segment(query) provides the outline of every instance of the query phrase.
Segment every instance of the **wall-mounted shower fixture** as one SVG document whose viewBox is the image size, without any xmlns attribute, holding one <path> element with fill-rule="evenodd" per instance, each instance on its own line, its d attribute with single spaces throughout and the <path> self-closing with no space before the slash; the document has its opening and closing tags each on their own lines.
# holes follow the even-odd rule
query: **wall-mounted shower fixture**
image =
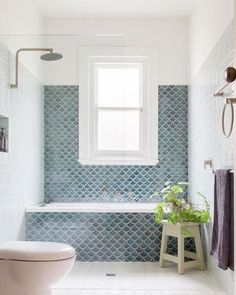
<svg viewBox="0 0 236 295">
<path fill-rule="evenodd" d="M 223 96 L 224 94 L 223 90 L 231 83 L 235 81 L 236 79 L 236 69 L 233 67 L 228 67 L 225 71 L 225 81 L 227 82 L 214 93 L 214 96 Z"/>
<path fill-rule="evenodd" d="M 47 53 L 42 55 L 41 58 L 42 60 L 47 61 L 55 61 L 60 59 L 64 57 L 63 56 L 62 54 L 53 52 L 53 48 L 22 48 L 18 50 L 17 50 L 16 54 L 15 63 L 15 84 L 11 84 L 11 88 L 18 88 L 18 84 L 19 68 L 19 54 L 20 52 L 33 51 L 39 51 L 43 52 L 45 51 L 49 53 Z"/>
<path fill-rule="evenodd" d="M 222 113 L 222 123 L 221 121 L 222 127 L 222 131 L 225 137 L 227 138 L 231 136 L 233 130 L 234 122 L 234 106 L 232 105 L 236 104 L 236 98 L 232 96 L 233 97 L 226 98 Z M 225 78 L 226 84 L 225 84 L 219 89 L 214 93 L 214 96 L 221 96 L 221 98 L 224 94 L 223 89 L 227 87 L 228 85 L 236 80 L 236 69 L 233 67 L 228 67 L 225 71 Z M 230 106 L 231 117 L 230 126 L 228 133 L 226 132 L 225 127 L 225 114 L 227 106 Z"/>
</svg>

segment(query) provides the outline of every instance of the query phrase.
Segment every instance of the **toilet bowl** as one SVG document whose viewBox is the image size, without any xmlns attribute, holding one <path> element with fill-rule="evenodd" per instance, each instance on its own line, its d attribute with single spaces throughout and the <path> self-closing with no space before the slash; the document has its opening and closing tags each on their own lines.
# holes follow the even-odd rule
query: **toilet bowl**
<svg viewBox="0 0 236 295">
<path fill-rule="evenodd" d="M 74 248 L 68 245 L 59 243 L 35 242 L 21 241 L 23 242 L 16 241 L 18 242 L 8 242 L 0 246 L 0 295 L 52 295 L 51 286 L 53 284 L 67 275 L 71 269 L 75 261 L 75 252 Z"/>
</svg>

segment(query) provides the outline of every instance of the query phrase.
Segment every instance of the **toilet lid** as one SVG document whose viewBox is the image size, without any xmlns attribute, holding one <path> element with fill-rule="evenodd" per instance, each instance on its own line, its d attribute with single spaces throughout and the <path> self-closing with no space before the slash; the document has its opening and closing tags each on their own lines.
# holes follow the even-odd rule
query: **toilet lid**
<svg viewBox="0 0 236 295">
<path fill-rule="evenodd" d="M 0 259 L 12 260 L 27 261 L 54 261 L 63 260 L 71 258 L 75 256 L 75 252 L 74 248 L 68 245 L 60 243 L 42 242 L 20 241 L 11 241 L 13 242 L 8 242 L 0 246 Z"/>
</svg>

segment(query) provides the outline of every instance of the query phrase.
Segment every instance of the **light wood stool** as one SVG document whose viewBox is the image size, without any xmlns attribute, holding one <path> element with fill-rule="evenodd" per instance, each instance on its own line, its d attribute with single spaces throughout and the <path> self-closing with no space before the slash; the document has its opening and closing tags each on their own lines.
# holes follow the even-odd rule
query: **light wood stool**
<svg viewBox="0 0 236 295">
<path fill-rule="evenodd" d="M 164 267 L 164 262 L 167 261 L 177 263 L 178 267 L 178 274 L 184 274 L 185 269 L 194 267 L 198 267 L 199 269 L 204 270 L 205 268 L 202 246 L 199 228 L 199 224 L 190 222 L 181 224 L 179 223 L 175 225 L 167 222 L 168 221 L 162 221 L 163 227 L 161 246 L 160 257 L 160 268 Z M 167 244 L 169 235 L 170 236 L 176 237 L 178 241 L 178 256 L 172 255 L 167 253 Z M 188 237 L 194 238 L 195 244 L 196 252 L 192 252 L 184 250 L 184 239 Z M 185 257 L 192 260 L 185 262 Z"/>
</svg>

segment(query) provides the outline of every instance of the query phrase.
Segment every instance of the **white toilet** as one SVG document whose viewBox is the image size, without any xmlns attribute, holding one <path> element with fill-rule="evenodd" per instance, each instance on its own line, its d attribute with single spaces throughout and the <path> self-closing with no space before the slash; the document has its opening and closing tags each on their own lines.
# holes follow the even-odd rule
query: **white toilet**
<svg viewBox="0 0 236 295">
<path fill-rule="evenodd" d="M 52 295 L 51 285 L 67 275 L 71 269 L 75 261 L 75 257 L 76 257 L 74 248 L 68 245 L 59 243 L 37 242 L 20 241 L 8 242 L 0 246 L 0 295 Z"/>
</svg>

